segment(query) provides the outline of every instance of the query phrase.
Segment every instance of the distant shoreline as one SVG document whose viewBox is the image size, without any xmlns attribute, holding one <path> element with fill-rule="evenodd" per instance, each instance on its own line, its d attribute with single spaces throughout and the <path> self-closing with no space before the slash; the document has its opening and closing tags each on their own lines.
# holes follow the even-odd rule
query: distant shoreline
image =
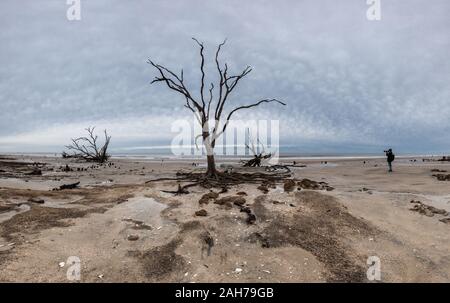
<svg viewBox="0 0 450 303">
<path fill-rule="evenodd" d="M 278 157 L 283 160 L 349 160 L 382 159 L 386 157 L 382 154 L 378 155 L 372 154 L 331 154 L 327 155 L 325 154 L 321 155 L 307 154 L 285 154 Z M 146 160 L 162 160 L 160 159 L 169 160 L 202 160 L 206 157 L 203 155 L 194 155 L 182 156 L 167 154 L 116 154 L 112 153 L 110 158 L 115 159 Z M 0 157 L 4 156 L 15 157 L 19 156 L 26 157 L 47 157 L 51 158 L 56 157 L 61 157 L 61 153 L 48 153 L 44 152 L 40 153 L 16 152 L 14 153 L 0 153 Z M 400 159 L 425 158 L 429 159 L 434 158 L 441 158 L 443 155 L 429 154 L 397 154 L 395 158 Z M 251 156 L 240 156 L 216 155 L 217 159 L 227 160 L 246 159 L 251 158 Z"/>
</svg>

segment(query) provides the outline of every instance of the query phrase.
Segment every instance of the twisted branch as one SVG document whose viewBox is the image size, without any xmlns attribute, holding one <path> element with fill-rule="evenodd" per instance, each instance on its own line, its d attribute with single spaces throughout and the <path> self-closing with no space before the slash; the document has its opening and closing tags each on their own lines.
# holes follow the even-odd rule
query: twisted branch
<svg viewBox="0 0 450 303">
<path fill-rule="evenodd" d="M 102 163 L 106 161 L 110 157 L 107 152 L 108 147 L 110 142 L 111 136 L 108 135 L 106 130 L 104 130 L 105 142 L 100 148 L 97 141 L 98 140 L 98 136 L 94 134 L 95 127 L 89 127 L 85 129 L 88 132 L 88 136 L 71 139 L 72 144 L 66 146 L 67 149 L 74 152 L 70 155 L 71 157 L 82 158 L 89 161 L 93 161 Z"/>
</svg>

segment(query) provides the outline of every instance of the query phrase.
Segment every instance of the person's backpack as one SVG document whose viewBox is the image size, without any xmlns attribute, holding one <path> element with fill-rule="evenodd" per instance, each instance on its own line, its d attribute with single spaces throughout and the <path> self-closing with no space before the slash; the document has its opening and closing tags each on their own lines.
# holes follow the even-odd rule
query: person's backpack
<svg viewBox="0 0 450 303">
<path fill-rule="evenodd" d="M 395 155 L 392 153 L 391 152 L 388 156 L 388 160 L 389 162 L 393 162 L 395 158 Z"/>
</svg>

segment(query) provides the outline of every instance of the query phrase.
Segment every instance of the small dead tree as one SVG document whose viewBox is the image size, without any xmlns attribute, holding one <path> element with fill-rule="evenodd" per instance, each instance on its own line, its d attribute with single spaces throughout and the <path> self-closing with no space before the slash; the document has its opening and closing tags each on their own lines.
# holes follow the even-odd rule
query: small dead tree
<svg viewBox="0 0 450 303">
<path fill-rule="evenodd" d="M 111 136 L 108 135 L 106 130 L 104 130 L 104 134 L 105 138 L 102 146 L 100 146 L 98 140 L 98 136 L 94 134 L 95 127 L 89 127 L 85 129 L 88 132 L 88 136 L 71 139 L 72 140 L 72 144 L 66 146 L 67 149 L 73 153 L 71 154 L 63 152 L 63 157 L 70 157 L 81 158 L 88 161 L 92 161 L 102 163 L 106 162 L 110 156 L 107 152 L 108 147 L 110 142 Z"/>
<path fill-rule="evenodd" d="M 246 144 L 246 148 L 247 148 L 252 152 L 253 158 L 249 160 L 244 162 L 243 166 L 246 167 L 260 167 L 262 163 L 262 160 L 266 160 L 271 158 L 273 154 L 269 153 L 266 153 L 264 145 L 260 141 L 258 137 L 257 142 L 257 146 L 255 149 L 255 145 L 253 140 L 249 140 L 251 141 L 250 143 L 251 145 Z M 260 152 L 257 152 L 259 148 Z"/>
<path fill-rule="evenodd" d="M 218 137 L 224 133 L 234 113 L 241 110 L 256 107 L 264 103 L 277 103 L 285 106 L 286 104 L 276 99 L 263 99 L 247 105 L 238 106 L 228 111 L 228 115 L 225 115 L 224 108 L 231 94 L 237 86 L 240 81 L 252 71 L 252 67 L 248 66 L 241 72 L 235 75 L 230 75 L 227 63 L 221 64 L 219 60 L 219 54 L 226 41 L 219 44 L 215 55 L 215 64 L 219 78 L 219 83 L 215 85 L 211 82 L 208 89 L 206 86 L 204 45 L 196 39 L 192 38 L 199 47 L 200 57 L 200 70 L 201 74 L 200 89 L 200 98 L 194 96 L 185 84 L 183 70 L 178 74 L 161 65 L 156 63 L 149 59 L 148 61 L 159 73 L 151 83 L 165 83 L 167 87 L 181 94 L 185 99 L 185 107 L 189 109 L 194 114 L 202 128 L 202 133 L 195 138 L 201 137 L 207 153 L 207 169 L 206 176 L 209 178 L 217 178 L 218 174 L 215 163 L 214 150 Z M 226 117 L 224 121 L 223 125 L 220 124 L 223 117 Z M 210 124 L 210 118 L 213 122 Z M 205 92 L 206 88 L 209 91 Z"/>
</svg>

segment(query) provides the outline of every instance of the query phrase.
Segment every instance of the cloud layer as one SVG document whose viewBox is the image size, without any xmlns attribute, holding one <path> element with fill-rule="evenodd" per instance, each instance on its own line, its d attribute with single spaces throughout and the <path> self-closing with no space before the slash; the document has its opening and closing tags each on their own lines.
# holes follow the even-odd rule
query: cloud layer
<svg viewBox="0 0 450 303">
<path fill-rule="evenodd" d="M 107 127 L 113 135 L 112 147 L 117 149 L 134 145 L 169 144 L 173 135 L 170 131 L 170 121 L 189 115 L 181 97 L 162 86 L 148 84 L 156 74 L 146 62 L 148 57 L 175 70 L 183 68 L 190 87 L 197 88 L 200 80 L 198 51 L 190 38 L 194 36 L 205 42 L 209 56 L 224 38 L 229 38 L 222 57 L 236 73 L 249 64 L 254 70 L 231 97 L 230 105 L 250 103 L 264 97 L 276 97 L 288 103 L 287 108 L 266 106 L 235 116 L 242 119 L 253 118 L 279 119 L 281 123 L 281 144 L 297 146 L 304 152 L 362 151 L 371 152 L 388 145 L 405 152 L 436 152 L 450 150 L 450 68 L 449 1 L 435 0 L 432 5 L 424 1 L 382 1 L 382 20 L 374 23 L 366 19 L 367 4 L 365 0 L 337 1 L 328 0 L 314 1 L 201 1 L 163 0 L 141 1 L 81 0 L 81 21 L 68 21 L 66 17 L 67 1 L 4 0 L 0 5 L 0 151 L 60 150 L 69 137 L 92 125 Z M 214 72 L 211 60 L 208 71 Z"/>
</svg>

